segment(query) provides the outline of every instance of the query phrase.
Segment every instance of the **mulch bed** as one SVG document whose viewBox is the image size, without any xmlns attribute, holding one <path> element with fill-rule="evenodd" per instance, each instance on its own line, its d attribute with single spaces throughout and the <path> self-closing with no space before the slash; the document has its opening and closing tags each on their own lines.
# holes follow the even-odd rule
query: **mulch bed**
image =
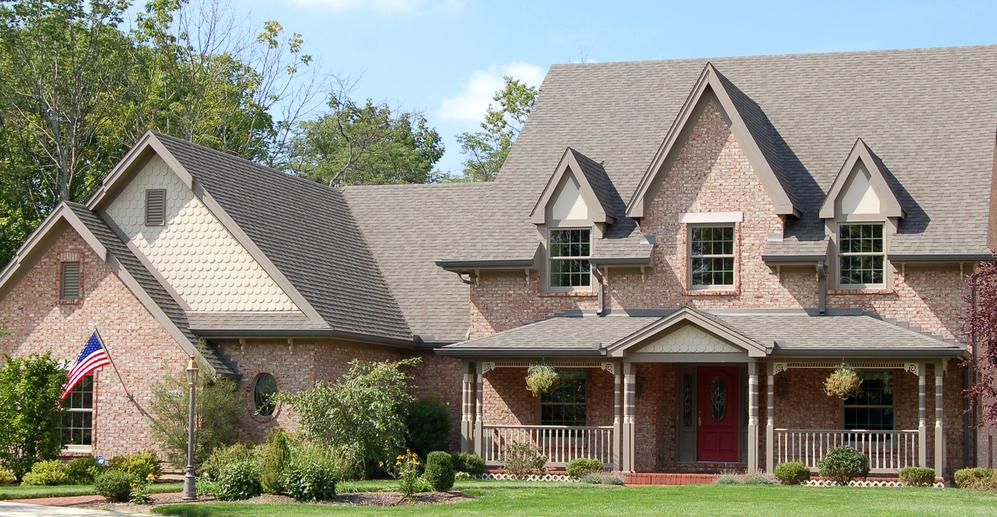
<svg viewBox="0 0 997 517">
<path fill-rule="evenodd" d="M 334 500 L 318 501 L 315 504 L 325 504 L 341 506 L 374 506 L 383 507 L 416 504 L 443 504 L 460 502 L 474 499 L 454 490 L 453 492 L 436 492 L 415 494 L 408 499 L 398 492 L 354 492 L 338 494 Z M 182 502 L 180 493 L 173 494 L 155 494 L 151 495 L 154 501 L 153 505 L 138 505 L 130 503 L 93 502 L 79 505 L 79 507 L 129 513 L 150 513 L 152 507 L 158 505 L 178 503 Z M 291 504 L 298 502 L 289 496 L 266 494 L 254 498 L 236 502 L 255 504 Z M 213 498 L 201 497 L 198 502 L 216 502 Z"/>
</svg>

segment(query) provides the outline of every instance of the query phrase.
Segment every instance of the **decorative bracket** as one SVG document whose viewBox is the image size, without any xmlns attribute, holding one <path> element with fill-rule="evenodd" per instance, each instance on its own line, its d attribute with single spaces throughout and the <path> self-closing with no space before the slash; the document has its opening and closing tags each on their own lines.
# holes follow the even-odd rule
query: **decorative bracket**
<svg viewBox="0 0 997 517">
<path fill-rule="evenodd" d="M 903 367 L 904 371 L 910 373 L 914 375 L 919 375 L 919 363 L 910 362 L 912 363 L 904 363 Z"/>
<path fill-rule="evenodd" d="M 773 363 L 773 375 L 777 375 L 788 370 L 788 363 L 782 362 Z"/>
<path fill-rule="evenodd" d="M 529 286 L 530 284 L 531 275 L 531 271 L 529 268 L 525 268 L 527 269 L 524 269 L 526 285 Z"/>
<path fill-rule="evenodd" d="M 484 375 L 493 370 L 497 367 L 495 362 L 482 362 L 482 375 Z"/>
<path fill-rule="evenodd" d="M 615 363 L 611 362 L 604 362 L 600 364 L 600 369 L 607 372 L 611 374 L 615 374 Z"/>
</svg>

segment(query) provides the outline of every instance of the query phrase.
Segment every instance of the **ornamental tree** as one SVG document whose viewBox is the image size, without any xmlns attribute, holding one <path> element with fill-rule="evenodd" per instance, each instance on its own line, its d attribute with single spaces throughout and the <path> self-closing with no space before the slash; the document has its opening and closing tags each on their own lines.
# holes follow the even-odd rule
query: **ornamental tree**
<svg viewBox="0 0 997 517">
<path fill-rule="evenodd" d="M 66 380 L 66 373 L 59 361 L 53 359 L 48 352 L 43 355 L 33 354 L 26 357 L 13 358 L 7 355 L 3 355 L 3 363 L 0 367 L 0 465 L 13 472 L 18 481 L 30 470 L 32 464 L 38 461 L 57 457 L 62 445 L 61 430 L 61 412 L 59 405 L 61 388 Z"/>
<path fill-rule="evenodd" d="M 981 420 L 997 425 L 997 369 L 997 262 L 988 261 L 982 263 L 976 272 L 970 276 L 969 314 L 966 320 L 966 330 L 976 351 L 975 358 L 976 379 L 967 392 L 972 401 L 981 408 Z"/>
</svg>

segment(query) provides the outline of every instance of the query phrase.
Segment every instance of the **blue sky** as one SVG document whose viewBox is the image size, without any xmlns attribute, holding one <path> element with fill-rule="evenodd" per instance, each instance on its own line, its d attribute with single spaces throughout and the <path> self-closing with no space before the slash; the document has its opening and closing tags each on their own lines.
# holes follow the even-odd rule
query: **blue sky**
<svg viewBox="0 0 997 517">
<path fill-rule="evenodd" d="M 330 73 L 361 78 L 353 91 L 354 97 L 369 98 L 423 113 L 445 138 L 447 152 L 437 167 L 458 172 L 462 161 L 454 135 L 475 128 L 504 73 L 538 85 L 550 64 L 586 61 L 611 61 L 967 45 L 997 43 L 997 2 L 933 2 L 915 1 L 893 2 L 782 2 L 738 1 L 633 2 L 621 0 L 593 1 L 357 0 L 233 0 L 233 7 L 255 21 L 274 19 L 305 38 L 306 51 L 315 56 Z"/>
</svg>

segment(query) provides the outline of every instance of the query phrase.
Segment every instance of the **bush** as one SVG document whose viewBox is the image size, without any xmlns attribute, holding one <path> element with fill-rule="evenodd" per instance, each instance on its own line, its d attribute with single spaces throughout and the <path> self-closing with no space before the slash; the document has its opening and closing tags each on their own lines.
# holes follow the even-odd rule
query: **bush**
<svg viewBox="0 0 997 517">
<path fill-rule="evenodd" d="M 455 472 L 450 454 L 442 451 L 435 451 L 428 454 L 425 468 L 424 477 L 426 480 L 435 491 L 442 492 L 449 491 L 453 486 L 455 479 Z"/>
<path fill-rule="evenodd" d="M 201 374 L 197 376 L 196 418 L 197 432 L 194 450 L 194 465 L 201 465 L 218 447 L 235 442 L 239 422 L 245 403 L 239 394 L 234 381 L 209 374 L 207 365 L 201 365 Z M 187 418 L 188 404 L 187 373 L 181 370 L 164 378 L 153 387 L 152 412 L 155 416 L 152 420 L 152 436 L 165 455 L 166 462 L 178 468 L 184 468 L 187 464 Z"/>
<path fill-rule="evenodd" d="M 201 473 L 214 482 L 218 480 L 222 469 L 229 464 L 254 460 L 254 452 L 252 445 L 248 445 L 241 443 L 216 448 L 202 465 Z"/>
<path fill-rule="evenodd" d="M 740 484 L 741 481 L 733 474 L 722 474 L 715 478 L 713 484 L 724 485 Z"/>
<path fill-rule="evenodd" d="M 516 479 L 526 479 L 530 474 L 539 475 L 543 475 L 545 472 L 546 458 L 540 454 L 539 450 L 531 444 L 526 442 L 515 441 L 505 447 L 503 461 L 505 466 L 505 470 Z"/>
<path fill-rule="evenodd" d="M 797 485 L 802 483 L 810 478 L 810 469 L 801 462 L 794 461 L 777 464 L 774 470 L 774 476 L 784 484 L 789 485 Z"/>
<path fill-rule="evenodd" d="M 305 442 L 296 445 L 292 450 L 292 456 L 291 461 L 284 470 L 283 484 L 287 494 L 300 501 L 328 500 L 335 497 L 335 486 L 339 479 L 335 459 L 330 448 L 317 444 Z"/>
<path fill-rule="evenodd" d="M 869 476 L 869 458 L 853 447 L 847 446 L 831 448 L 818 462 L 817 466 L 822 477 L 830 479 L 843 486 L 848 484 L 852 479 Z"/>
<path fill-rule="evenodd" d="M 4 468 L 0 467 L 0 486 L 5 485 L 16 483 L 16 479 L 13 472 Z"/>
<path fill-rule="evenodd" d="M 773 480 L 763 473 L 759 472 L 752 472 L 741 476 L 740 481 L 742 484 L 749 485 L 762 485 L 773 484 Z"/>
<path fill-rule="evenodd" d="M 997 491 L 997 476 L 992 476 L 971 480 L 967 486 L 968 489 L 979 490 L 993 492 Z"/>
<path fill-rule="evenodd" d="M 619 485 L 621 486 L 625 484 L 623 479 L 615 475 L 596 473 L 591 473 L 582 477 L 581 480 L 583 483 L 592 484 Z"/>
<path fill-rule="evenodd" d="M 464 481 L 469 480 L 471 479 L 471 475 L 466 472 L 459 471 L 455 473 L 455 481 Z M 2 484 L 2 480 L 0 480 L 0 484 Z"/>
<path fill-rule="evenodd" d="M 66 483 L 67 478 L 65 465 L 59 460 L 46 460 L 37 462 L 32 466 L 30 471 L 23 476 L 23 484 L 28 485 L 58 485 Z"/>
<path fill-rule="evenodd" d="M 92 484 L 97 476 L 102 472 L 102 468 L 95 458 L 88 456 L 86 457 L 74 458 L 65 465 L 66 481 L 71 484 L 81 485 L 86 484 Z"/>
<path fill-rule="evenodd" d="M 248 499 L 260 495 L 261 491 L 260 475 L 253 461 L 246 460 L 229 463 L 220 468 L 217 484 L 217 491 L 216 495 L 219 500 L 227 501 Z"/>
<path fill-rule="evenodd" d="M 451 419 L 448 405 L 434 397 L 430 397 L 417 400 L 410 404 L 406 412 L 405 419 L 407 430 L 407 447 L 421 457 L 427 457 L 431 451 L 447 450 L 449 446 L 449 439 L 451 427 Z"/>
<path fill-rule="evenodd" d="M 575 478 L 581 478 L 587 475 L 600 472 L 604 467 L 603 461 L 592 458 L 577 458 L 568 462 L 566 469 L 568 476 Z"/>
<path fill-rule="evenodd" d="M 61 412 L 59 408 L 59 396 L 67 375 L 61 364 L 47 353 L 43 355 L 32 354 L 26 357 L 15 358 L 5 355 L 0 360 L 0 437 L 0 464 L 13 473 L 19 481 L 37 461 L 57 458 L 62 445 L 61 424 Z"/>
<path fill-rule="evenodd" d="M 202 496 L 215 497 L 218 490 L 218 483 L 202 476 L 197 478 L 195 482 L 195 488 L 198 496 Z"/>
<path fill-rule="evenodd" d="M 145 480 L 151 475 L 155 478 L 159 477 L 161 473 L 159 461 L 155 454 L 150 451 L 145 452 L 139 452 L 121 456 L 113 457 L 109 462 L 109 469 L 114 470 L 123 471 L 134 475 L 139 480 Z"/>
<path fill-rule="evenodd" d="M 131 494 L 132 486 L 138 484 L 138 480 L 134 475 L 127 472 L 112 470 L 108 470 L 98 476 L 95 482 L 95 492 L 113 502 L 125 502 L 129 500 Z"/>
<path fill-rule="evenodd" d="M 291 452 L 288 438 L 285 432 L 279 428 L 271 431 L 268 435 L 266 443 L 257 448 L 256 457 L 259 469 L 262 492 L 272 494 L 280 494 L 285 492 L 283 481 L 284 471 L 291 459 Z"/>
<path fill-rule="evenodd" d="M 899 470 L 899 478 L 905 485 L 919 487 L 930 486 L 935 482 L 935 469 L 928 467 L 905 467 Z"/>
<path fill-rule="evenodd" d="M 485 473 L 485 461 L 481 457 L 474 453 L 466 452 L 461 452 L 457 453 L 452 453 L 454 467 L 456 471 L 466 473 L 473 477 Z"/>
<path fill-rule="evenodd" d="M 970 485 L 974 485 L 979 480 L 991 478 L 995 476 L 995 472 L 993 469 L 981 467 L 977 467 L 973 468 L 967 468 L 956 470 L 954 474 L 954 480 L 958 487 L 963 488 L 974 488 Z"/>
</svg>

